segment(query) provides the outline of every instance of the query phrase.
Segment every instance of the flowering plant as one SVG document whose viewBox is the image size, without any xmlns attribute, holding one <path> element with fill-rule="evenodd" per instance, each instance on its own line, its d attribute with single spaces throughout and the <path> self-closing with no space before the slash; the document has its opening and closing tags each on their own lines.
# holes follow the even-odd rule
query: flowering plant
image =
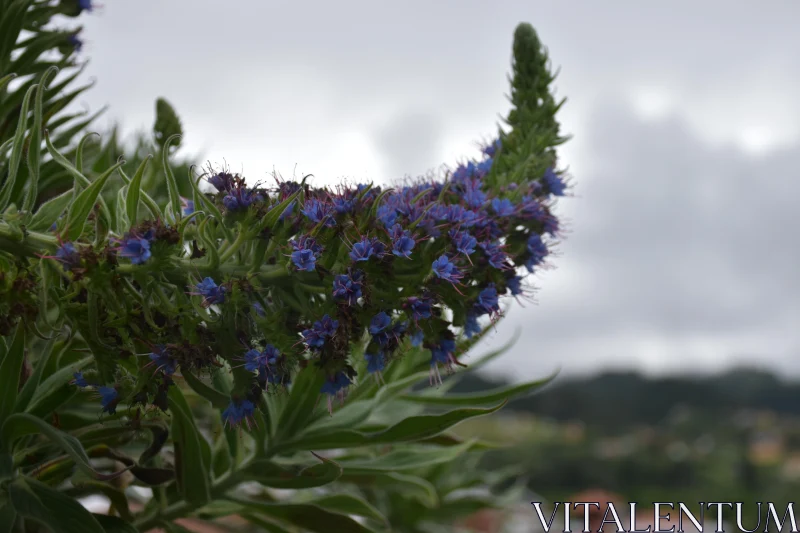
<svg viewBox="0 0 800 533">
<path fill-rule="evenodd" d="M 447 430 L 462 420 L 495 412 L 511 397 L 535 390 L 541 381 L 474 394 L 448 394 L 443 374 L 465 366 L 464 353 L 502 317 L 501 299 L 530 295 L 524 276 L 544 266 L 560 227 L 551 207 L 568 186 L 557 166 L 555 147 L 565 140 L 559 134 L 547 58 L 531 25 L 522 24 L 515 30 L 512 110 L 496 139 L 483 145 L 481 158 L 460 164 L 440 180 L 422 177 L 386 189 L 370 183 L 316 189 L 307 180 L 253 184 L 221 167 L 176 176 L 169 147 L 180 140 L 179 128 L 156 128 L 163 143 L 156 172 L 147 156 L 130 173 L 121 161 L 101 167 L 87 165 L 87 134 L 76 144 L 57 118 L 60 103 L 48 98 L 58 66 L 34 61 L 29 80 L 9 91 L 17 61 L 0 62 L 1 102 L 18 99 L 16 128 L 0 146 L 0 474 L 0 531 L 34 531 L 40 525 L 58 532 L 181 530 L 174 520 L 190 516 L 208 520 L 236 514 L 267 530 L 340 531 L 418 530 L 452 522 L 460 511 L 494 505 L 492 498 L 450 496 L 477 480 L 441 469 L 457 457 L 480 450 L 481 443 L 463 442 Z M 9 28 L 0 56 L 19 48 L 36 59 L 50 41 L 41 23 L 57 12 L 78 14 L 89 4 L 75 1 L 77 11 L 66 11 L 65 2 L 1 0 L 0 28 Z M 107 496 L 112 506 L 106 515 L 90 514 L 72 498 L 95 493 Z M 398 511 L 397 494 L 418 494 L 415 520 Z M 70 176 L 70 188 L 55 195 L 51 185 Z M 265 488 L 291 489 L 293 496 L 283 500 Z M 246 482 L 257 482 L 258 497 L 242 492 Z M 35 32 L 31 42 L 15 40 L 22 29 Z M 136 507 L 137 487 L 153 491 Z M 468 365 L 473 369 L 497 355 L 499 351 Z M 412 388 L 425 378 L 432 389 Z"/>
</svg>

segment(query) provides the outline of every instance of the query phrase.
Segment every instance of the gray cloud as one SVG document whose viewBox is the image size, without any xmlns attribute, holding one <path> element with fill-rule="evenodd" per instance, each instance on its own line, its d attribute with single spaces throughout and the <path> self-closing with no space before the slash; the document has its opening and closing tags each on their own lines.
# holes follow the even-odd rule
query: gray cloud
<svg viewBox="0 0 800 533">
<path fill-rule="evenodd" d="M 693 367 L 707 353 L 710 367 L 726 365 L 743 353 L 759 349 L 750 339 L 763 339 L 762 351 L 749 354 L 799 375 L 797 321 L 800 317 L 800 256 L 795 233 L 800 221 L 796 200 L 800 195 L 800 181 L 793 178 L 800 163 L 800 145 L 760 156 L 750 156 L 734 148 L 709 146 L 676 117 L 650 123 L 637 118 L 629 107 L 614 101 L 593 115 L 582 142 L 590 148 L 586 158 L 597 168 L 585 168 L 577 180 L 577 197 L 561 201 L 572 211 L 571 233 L 560 247 L 562 257 L 556 260 L 557 271 L 542 275 L 541 307 L 511 314 L 510 323 L 499 326 L 495 345 L 515 326 L 524 325 L 519 346 L 495 365 L 494 370 L 522 372 L 526 365 L 541 370 L 560 364 L 569 372 L 593 369 L 616 360 L 646 368 L 654 364 L 675 371 Z M 640 343 L 658 339 L 663 348 L 648 355 Z"/>
</svg>

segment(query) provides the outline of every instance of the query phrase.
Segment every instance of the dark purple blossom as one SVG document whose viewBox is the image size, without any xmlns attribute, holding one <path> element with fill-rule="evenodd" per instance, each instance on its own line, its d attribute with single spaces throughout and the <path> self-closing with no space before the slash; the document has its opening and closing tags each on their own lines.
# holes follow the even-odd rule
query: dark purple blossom
<svg viewBox="0 0 800 533">
<path fill-rule="evenodd" d="M 482 242 L 480 245 L 487 257 L 491 266 L 498 269 L 503 269 L 507 267 L 506 263 L 507 257 L 500 244 L 493 242 Z"/>
<path fill-rule="evenodd" d="M 185 216 L 191 215 L 195 210 L 194 201 L 185 198 L 181 198 L 182 207 L 183 207 L 182 211 Z"/>
<path fill-rule="evenodd" d="M 450 236 L 452 237 L 453 244 L 458 252 L 468 256 L 475 252 L 475 248 L 477 244 L 477 240 L 466 231 L 461 231 L 451 230 Z"/>
<path fill-rule="evenodd" d="M 544 261 L 545 257 L 549 254 L 549 250 L 539 234 L 534 233 L 530 235 L 527 244 L 527 249 L 530 254 L 529 258 L 526 260 L 525 265 L 529 272 L 533 272 L 534 267 L 538 265 Z"/>
<path fill-rule="evenodd" d="M 228 173 L 222 172 L 215 175 L 208 179 L 209 183 L 213 186 L 220 192 L 228 192 L 232 190 L 234 186 L 235 181 L 234 176 Z"/>
<path fill-rule="evenodd" d="M 506 283 L 508 288 L 513 296 L 517 296 L 523 293 L 521 282 L 521 278 L 519 276 L 515 276 L 508 279 Z"/>
</svg>

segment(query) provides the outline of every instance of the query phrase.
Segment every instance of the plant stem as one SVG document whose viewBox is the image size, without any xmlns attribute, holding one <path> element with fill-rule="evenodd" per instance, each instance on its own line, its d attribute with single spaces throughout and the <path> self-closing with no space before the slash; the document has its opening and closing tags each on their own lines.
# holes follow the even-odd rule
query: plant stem
<svg viewBox="0 0 800 533">
<path fill-rule="evenodd" d="M 184 500 L 173 504 L 162 510 L 156 510 L 143 517 L 139 518 L 133 522 L 133 526 L 139 531 L 146 532 L 156 527 L 162 522 L 170 522 L 176 519 L 188 516 L 188 515 L 204 505 L 198 505 L 190 503 Z M 218 479 L 211 487 L 211 501 L 220 498 L 229 490 L 233 488 L 242 481 L 237 475 L 240 472 L 234 471 L 230 471 Z M 247 461 L 241 466 L 246 467 L 250 461 Z"/>
<path fill-rule="evenodd" d="M 224 263 L 233 256 L 246 241 L 247 237 L 247 233 L 242 227 L 241 230 L 236 239 L 225 251 L 220 257 L 220 262 Z"/>
</svg>

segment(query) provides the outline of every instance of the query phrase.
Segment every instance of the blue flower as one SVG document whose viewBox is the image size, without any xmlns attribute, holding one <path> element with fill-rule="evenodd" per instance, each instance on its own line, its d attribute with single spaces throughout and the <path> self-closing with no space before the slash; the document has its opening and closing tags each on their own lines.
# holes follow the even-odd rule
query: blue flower
<svg viewBox="0 0 800 533">
<path fill-rule="evenodd" d="M 227 192 L 233 189 L 234 183 L 234 177 L 228 173 L 222 172 L 215 175 L 208 179 L 209 183 L 213 186 L 220 192 Z"/>
<path fill-rule="evenodd" d="M 245 399 L 238 402 L 231 400 L 228 407 L 223 411 L 222 416 L 225 424 L 231 427 L 239 426 L 242 422 L 246 422 L 249 428 L 255 409 L 254 404 L 250 401 Z"/>
<path fill-rule="evenodd" d="M 327 314 L 318 321 L 314 322 L 311 328 L 305 330 L 301 333 L 309 349 L 321 348 L 324 344 L 326 338 L 334 336 L 339 326 L 339 321 L 333 319 Z"/>
<path fill-rule="evenodd" d="M 354 261 L 367 261 L 373 252 L 371 244 L 367 237 L 363 237 L 362 240 L 354 244 L 350 253 L 350 258 Z"/>
<path fill-rule="evenodd" d="M 100 394 L 103 411 L 113 415 L 116 411 L 116 407 L 119 402 L 119 394 L 116 388 L 103 386 L 98 389 L 98 393 Z"/>
<path fill-rule="evenodd" d="M 349 213 L 354 209 L 355 203 L 353 199 L 342 197 L 337 197 L 333 199 L 333 206 L 337 213 L 342 214 Z"/>
<path fill-rule="evenodd" d="M 420 330 L 418 330 L 409 337 L 410 343 L 413 347 L 418 347 L 422 345 L 424 338 L 424 333 Z"/>
<path fill-rule="evenodd" d="M 263 317 L 265 316 L 265 311 L 263 307 L 259 302 L 256 302 L 252 304 L 253 311 L 254 310 L 258 316 Z"/>
<path fill-rule="evenodd" d="M 148 260 L 151 256 L 150 246 L 150 242 L 146 239 L 138 237 L 128 237 L 122 241 L 122 246 L 117 254 L 123 257 L 130 258 L 132 264 L 141 264 Z"/>
<path fill-rule="evenodd" d="M 158 345 L 153 348 L 153 352 L 149 354 L 149 359 L 155 364 L 157 371 L 160 370 L 167 376 L 174 374 L 177 365 L 176 361 L 167 355 L 168 350 L 162 345 Z"/>
<path fill-rule="evenodd" d="M 82 372 L 77 372 L 73 374 L 74 380 L 71 382 L 75 385 L 81 388 L 85 388 L 91 385 L 86 381 L 86 380 L 83 375 Z"/>
<path fill-rule="evenodd" d="M 372 318 L 370 323 L 369 330 L 370 334 L 375 335 L 382 332 L 391 325 L 391 319 L 389 315 L 382 311 Z"/>
<path fill-rule="evenodd" d="M 475 313 L 469 312 L 466 317 L 464 328 L 464 333 L 467 338 L 470 338 L 477 334 L 481 332 L 481 328 L 478 322 L 478 319 Z"/>
<path fill-rule="evenodd" d="M 81 265 L 81 259 L 79 254 L 73 243 L 69 242 L 64 242 L 57 250 L 54 258 L 61 262 L 62 266 L 65 271 L 71 270 Z"/>
<path fill-rule="evenodd" d="M 367 371 L 372 374 L 373 373 L 378 373 L 382 372 L 385 368 L 385 358 L 383 353 L 380 352 L 376 353 L 367 353 L 364 357 L 367 362 Z"/>
<path fill-rule="evenodd" d="M 73 34 L 68 37 L 68 40 L 69 44 L 73 46 L 76 52 L 80 52 L 82 48 L 83 44 L 83 41 L 75 34 Z"/>
<path fill-rule="evenodd" d="M 457 268 L 455 264 L 450 261 L 446 255 L 442 255 L 432 263 L 433 271 L 439 278 L 452 283 L 455 283 L 463 277 L 463 275 Z"/>
<path fill-rule="evenodd" d="M 493 267 L 499 269 L 505 269 L 507 257 L 500 244 L 492 242 L 484 242 L 479 245 L 484 251 L 489 260 L 489 264 Z"/>
<path fill-rule="evenodd" d="M 490 158 L 495 156 L 497 150 L 501 148 L 501 140 L 497 139 L 492 143 L 483 148 L 483 153 Z"/>
<path fill-rule="evenodd" d="M 481 186 L 479 181 L 475 180 L 473 180 L 466 182 L 463 198 L 471 208 L 479 208 L 485 203 L 487 198 L 485 193 L 480 188 Z"/>
<path fill-rule="evenodd" d="M 475 304 L 475 308 L 483 314 L 487 314 L 491 315 L 499 312 L 499 303 L 496 289 L 492 283 L 491 285 L 481 291 Z"/>
<path fill-rule="evenodd" d="M 316 199 L 310 199 L 305 202 L 304 208 L 301 212 L 311 221 L 315 223 L 319 223 L 324 221 L 324 226 L 331 227 L 337 224 L 333 217 L 333 209 L 331 205 Z"/>
<path fill-rule="evenodd" d="M 551 193 L 556 196 L 563 196 L 566 188 L 566 185 L 562 178 L 556 174 L 552 168 L 548 168 L 544 174 L 544 180 L 550 192 Z"/>
<path fill-rule="evenodd" d="M 261 352 L 256 349 L 250 349 L 245 353 L 244 358 L 245 363 L 244 366 L 245 369 L 251 372 L 258 372 L 262 367 L 266 366 L 266 356 Z"/>
<path fill-rule="evenodd" d="M 332 376 L 328 377 L 322 387 L 320 392 L 328 395 L 328 410 L 332 415 L 332 398 L 336 396 L 340 397 L 343 402 L 345 389 L 352 384 L 352 382 L 345 372 L 340 371 Z"/>
<path fill-rule="evenodd" d="M 416 242 L 408 230 L 403 230 L 400 224 L 394 224 L 391 231 L 391 235 L 393 242 L 393 254 L 399 257 L 403 257 L 410 258 L 410 255 L 415 246 Z"/>
<path fill-rule="evenodd" d="M 294 251 L 291 255 L 291 260 L 299 270 L 311 272 L 315 270 L 316 256 L 313 251 L 307 249 L 305 250 L 300 250 Z"/>
<path fill-rule="evenodd" d="M 78 4 L 79 12 L 85 11 L 90 12 L 93 10 L 93 6 L 91 0 L 78 0 Z"/>
<path fill-rule="evenodd" d="M 468 256 L 475 252 L 475 248 L 478 241 L 467 232 L 455 231 L 451 231 L 451 237 L 455 246 L 457 251 Z"/>
<path fill-rule="evenodd" d="M 482 178 L 488 174 L 493 164 L 493 158 L 489 158 L 477 164 L 476 171 L 477 175 Z"/>
<path fill-rule="evenodd" d="M 335 277 L 333 284 L 333 295 L 335 299 L 344 300 L 350 305 L 355 305 L 357 301 L 362 295 L 362 283 L 354 279 L 350 275 L 342 274 Z"/>
<path fill-rule="evenodd" d="M 181 202 L 183 206 L 183 214 L 186 216 L 190 215 L 195 212 L 195 208 L 194 201 L 185 198 L 181 198 Z"/>
<path fill-rule="evenodd" d="M 334 336 L 339 326 L 339 321 L 333 319 L 327 314 L 325 314 L 320 321 L 315 322 L 314 327 L 316 329 L 326 336 L 330 337 Z"/>
<path fill-rule="evenodd" d="M 497 215 L 503 217 L 509 216 L 513 214 L 515 210 L 513 203 L 508 199 L 494 198 L 491 203 L 492 208 Z"/>
<path fill-rule="evenodd" d="M 444 339 L 436 346 L 431 349 L 431 363 L 430 376 L 429 380 L 431 385 L 435 383 L 442 384 L 442 379 L 438 367 L 440 363 L 451 373 L 453 364 L 458 364 L 454 355 L 456 347 L 454 340 Z"/>
<path fill-rule="evenodd" d="M 424 318 L 430 318 L 432 313 L 432 307 L 429 299 L 427 298 L 409 297 L 405 305 L 411 310 L 412 318 L 415 322 Z"/>
<path fill-rule="evenodd" d="M 262 201 L 263 197 L 254 189 L 247 189 L 242 186 L 236 186 L 223 199 L 223 205 L 230 211 L 245 209 L 257 201 Z"/>
<path fill-rule="evenodd" d="M 535 266 L 539 265 L 549 253 L 549 250 L 539 234 L 532 233 L 529 238 L 527 244 L 527 249 L 530 255 L 525 264 L 525 265 L 529 272 L 533 272 Z"/>
<path fill-rule="evenodd" d="M 518 275 L 508 279 L 507 282 L 507 286 L 513 296 L 521 295 L 523 292 L 521 284 L 521 279 Z"/>
<path fill-rule="evenodd" d="M 389 205 L 383 205 L 378 208 L 376 215 L 377 217 L 385 227 L 389 227 L 395 224 L 398 215 L 396 209 Z"/>
<path fill-rule="evenodd" d="M 197 292 L 191 294 L 199 295 L 204 297 L 203 305 L 207 307 L 214 304 L 220 304 L 224 302 L 226 290 L 226 287 L 217 285 L 212 278 L 207 277 L 202 280 L 202 282 L 196 285 Z"/>
<path fill-rule="evenodd" d="M 315 270 L 315 265 L 316 261 L 322 253 L 323 249 L 322 245 L 317 244 L 315 239 L 305 235 L 296 240 L 289 241 L 294 250 L 291 255 L 291 259 L 297 268 L 301 270 L 310 272 Z"/>
</svg>

